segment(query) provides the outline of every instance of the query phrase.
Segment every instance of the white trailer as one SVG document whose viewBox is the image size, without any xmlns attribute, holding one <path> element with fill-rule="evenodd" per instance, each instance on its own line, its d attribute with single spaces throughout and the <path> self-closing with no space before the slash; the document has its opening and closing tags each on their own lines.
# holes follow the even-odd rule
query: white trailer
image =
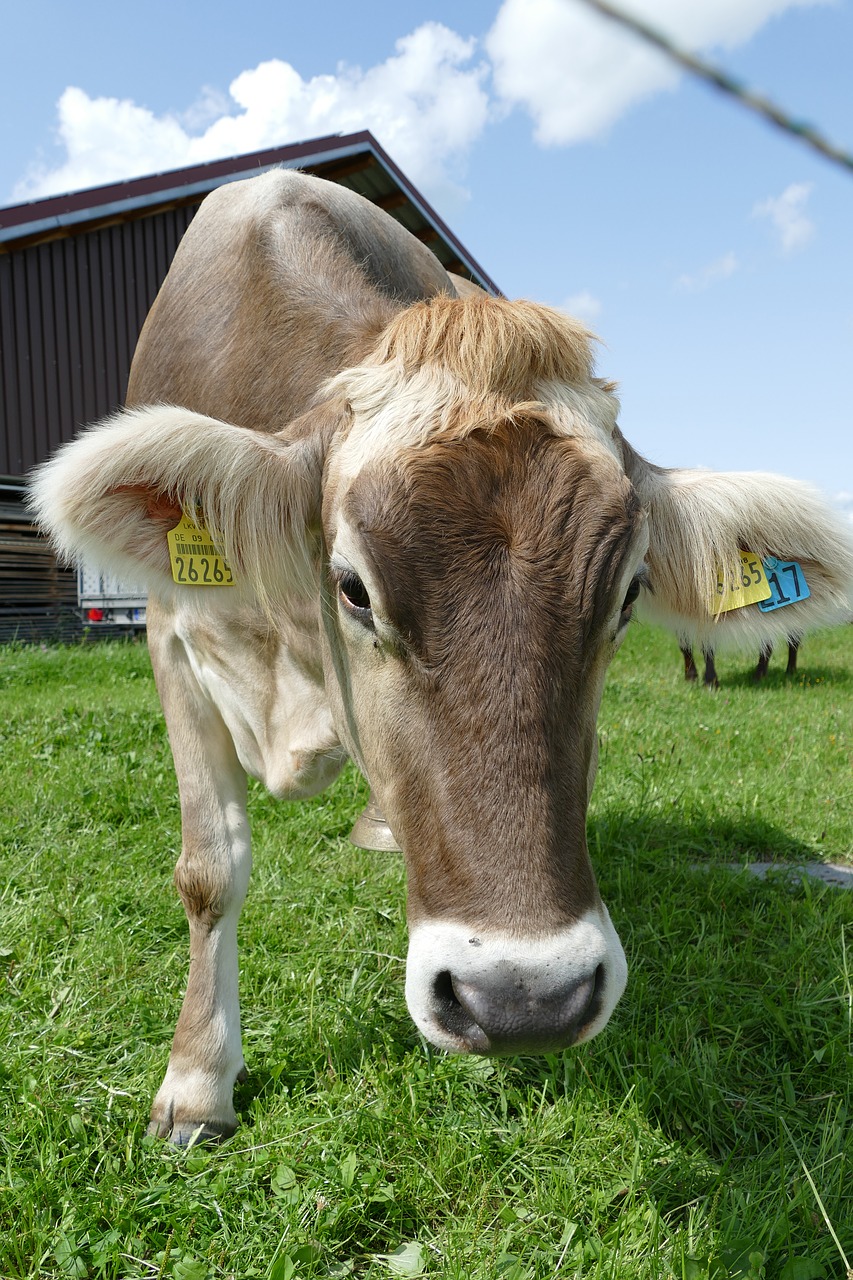
<svg viewBox="0 0 853 1280">
<path fill-rule="evenodd" d="M 144 587 L 120 580 L 110 573 L 102 573 L 84 565 L 78 569 L 78 602 L 84 626 L 122 628 L 135 632 L 145 630 L 147 597 Z"/>
</svg>

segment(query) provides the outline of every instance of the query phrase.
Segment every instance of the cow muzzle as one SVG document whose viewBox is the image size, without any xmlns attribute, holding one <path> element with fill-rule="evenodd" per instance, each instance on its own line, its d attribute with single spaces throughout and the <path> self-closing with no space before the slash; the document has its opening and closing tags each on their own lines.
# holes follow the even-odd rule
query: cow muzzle
<svg viewBox="0 0 853 1280">
<path fill-rule="evenodd" d="M 603 905 L 560 932 L 532 937 L 466 929 L 464 925 L 443 921 L 418 923 L 412 931 L 407 962 L 406 997 L 412 1017 L 429 1042 L 448 1051 L 487 1054 L 538 1053 L 555 1051 L 591 1038 L 605 1026 L 625 987 L 628 972 L 624 952 Z"/>
</svg>

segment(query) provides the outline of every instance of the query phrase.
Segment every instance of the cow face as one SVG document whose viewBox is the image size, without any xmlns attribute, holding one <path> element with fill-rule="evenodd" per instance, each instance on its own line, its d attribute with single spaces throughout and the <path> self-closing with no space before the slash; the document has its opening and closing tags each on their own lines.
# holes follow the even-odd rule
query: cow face
<svg viewBox="0 0 853 1280">
<path fill-rule="evenodd" d="M 595 769 L 596 720 L 606 668 L 627 627 L 645 545 L 644 521 L 632 488 L 606 441 L 605 422 L 595 422 L 598 396 L 593 393 L 582 415 L 575 394 L 563 401 L 563 413 L 523 412 L 473 426 L 406 443 L 404 427 L 376 432 L 377 398 L 353 406 L 352 427 L 327 468 L 324 511 L 323 619 L 328 646 L 327 686 L 339 733 L 364 771 L 406 855 L 410 936 L 406 994 L 413 1018 L 432 1043 L 456 1051 L 505 1052 L 554 1049 L 594 1035 L 606 1022 L 625 985 L 625 958 L 596 886 L 584 836 L 588 795 Z"/>
</svg>

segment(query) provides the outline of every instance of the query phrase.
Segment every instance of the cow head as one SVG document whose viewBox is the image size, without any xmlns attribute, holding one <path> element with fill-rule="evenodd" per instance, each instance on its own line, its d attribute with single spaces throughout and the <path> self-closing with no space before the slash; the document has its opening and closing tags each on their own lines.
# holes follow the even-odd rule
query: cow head
<svg viewBox="0 0 853 1280">
<path fill-rule="evenodd" d="M 364 770 L 407 858 L 410 933 L 406 996 L 414 1019 L 432 1042 L 449 1049 L 493 1052 L 556 1048 L 595 1034 L 606 1022 L 626 982 L 624 955 L 597 890 L 584 836 L 587 802 L 596 764 L 596 720 L 605 671 L 629 620 L 646 543 L 644 517 L 612 443 L 616 402 L 591 376 L 588 340 L 580 326 L 537 308 L 477 299 L 464 304 L 445 300 L 405 311 L 368 363 L 337 378 L 331 390 L 345 399 L 345 421 L 328 456 L 324 489 L 323 621 L 328 643 L 328 688 L 340 734 Z"/>
</svg>

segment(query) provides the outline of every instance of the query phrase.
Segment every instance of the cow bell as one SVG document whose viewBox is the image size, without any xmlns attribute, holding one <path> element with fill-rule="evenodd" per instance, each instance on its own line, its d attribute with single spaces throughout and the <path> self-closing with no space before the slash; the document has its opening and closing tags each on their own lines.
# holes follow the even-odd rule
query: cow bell
<svg viewBox="0 0 853 1280">
<path fill-rule="evenodd" d="M 355 846 L 363 849 L 379 851 L 400 851 L 400 847 L 371 793 L 367 805 L 356 821 L 350 834 L 350 840 Z"/>
</svg>

